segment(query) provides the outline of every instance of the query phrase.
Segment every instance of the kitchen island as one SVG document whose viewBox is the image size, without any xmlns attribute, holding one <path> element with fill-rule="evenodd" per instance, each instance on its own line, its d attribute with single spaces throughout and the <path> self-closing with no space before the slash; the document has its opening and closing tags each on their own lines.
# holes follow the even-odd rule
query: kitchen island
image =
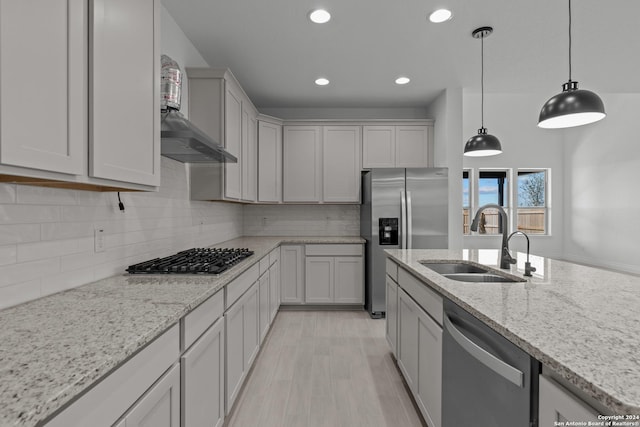
<svg viewBox="0 0 640 427">
<path fill-rule="evenodd" d="M 454 302 L 542 363 L 544 370 L 579 390 L 600 408 L 614 414 L 640 415 L 640 317 L 637 310 L 640 305 L 640 277 L 603 270 L 548 258 L 532 256 L 531 261 L 536 270 L 531 277 L 523 277 L 525 254 L 518 253 L 518 264 L 501 271 L 527 280 L 514 283 L 474 283 L 451 280 L 422 265 L 420 261 L 436 261 L 458 260 L 485 265 L 497 270 L 498 250 L 396 250 L 386 250 L 387 256 L 438 293 Z"/>
<path fill-rule="evenodd" d="M 239 264 L 217 276 L 195 275 L 121 275 L 112 277 L 0 311 L 0 426 L 31 426 L 40 425 L 83 394 L 182 319 L 200 305 L 256 264 L 273 250 L 284 244 L 363 244 L 361 237 L 243 237 L 218 244 L 214 247 L 248 248 L 255 253 Z"/>
</svg>

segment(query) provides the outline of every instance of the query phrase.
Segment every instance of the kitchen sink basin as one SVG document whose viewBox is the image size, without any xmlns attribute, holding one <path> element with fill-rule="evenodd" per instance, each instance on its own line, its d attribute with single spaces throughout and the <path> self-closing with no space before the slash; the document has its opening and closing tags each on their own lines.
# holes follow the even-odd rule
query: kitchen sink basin
<svg viewBox="0 0 640 427">
<path fill-rule="evenodd" d="M 444 275 L 448 274 L 471 273 L 475 274 L 478 273 L 487 273 L 488 269 L 465 263 L 459 262 L 424 262 L 420 261 L 420 265 L 421 264 L 430 269 L 440 274 Z"/>
<path fill-rule="evenodd" d="M 526 280 L 515 278 L 510 278 L 489 273 L 453 273 L 451 274 L 441 274 L 447 278 L 453 280 L 465 282 L 488 282 L 513 283 L 522 282 Z"/>
</svg>

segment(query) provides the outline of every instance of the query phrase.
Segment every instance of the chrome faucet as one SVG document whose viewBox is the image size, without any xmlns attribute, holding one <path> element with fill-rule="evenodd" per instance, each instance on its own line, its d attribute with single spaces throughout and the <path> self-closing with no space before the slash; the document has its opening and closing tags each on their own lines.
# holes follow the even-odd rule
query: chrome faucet
<svg viewBox="0 0 640 427">
<path fill-rule="evenodd" d="M 507 215 L 503 208 L 496 204 L 487 204 L 479 208 L 474 217 L 470 227 L 470 231 L 477 231 L 481 215 L 484 210 L 488 208 L 492 208 L 497 209 L 500 215 L 501 219 L 502 244 L 501 245 L 499 259 L 499 264 L 501 269 L 510 269 L 510 265 L 516 263 L 516 261 L 510 254 L 508 246 L 507 228 L 508 220 Z"/>
<path fill-rule="evenodd" d="M 536 271 L 536 268 L 531 266 L 531 263 L 529 262 L 530 244 L 529 238 L 527 234 L 521 231 L 518 230 L 513 232 L 508 236 L 507 243 L 510 240 L 513 235 L 517 234 L 521 234 L 526 238 L 527 242 L 527 256 L 525 264 L 525 271 L 523 275 L 526 276 L 532 276 L 532 274 L 531 273 Z"/>
</svg>

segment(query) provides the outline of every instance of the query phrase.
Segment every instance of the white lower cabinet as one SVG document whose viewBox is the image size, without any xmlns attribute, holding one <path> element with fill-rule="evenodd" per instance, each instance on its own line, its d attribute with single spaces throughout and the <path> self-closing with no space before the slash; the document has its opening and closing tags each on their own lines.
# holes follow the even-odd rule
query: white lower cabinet
<svg viewBox="0 0 640 427">
<path fill-rule="evenodd" d="M 386 276 L 386 290 L 385 294 L 386 300 L 386 328 L 385 333 L 387 341 L 391 347 L 392 353 L 397 359 L 398 355 L 397 353 L 398 315 L 398 285 L 388 276 Z"/>
<path fill-rule="evenodd" d="M 416 401 L 421 412 L 429 426 L 440 427 L 441 419 L 442 355 L 442 327 L 432 319 L 403 289 L 398 288 L 398 297 L 397 315 L 398 323 L 398 336 L 397 359 L 401 371 Z M 387 289 L 394 287 L 387 284 Z"/>
<path fill-rule="evenodd" d="M 364 304 L 364 266 L 362 257 L 334 257 L 335 265 L 334 302 L 348 304 Z"/>
<path fill-rule="evenodd" d="M 269 321 L 271 324 L 274 320 L 279 308 L 280 304 L 280 270 L 279 249 L 276 249 L 278 256 L 270 267 L 269 270 L 270 295 L 269 302 L 270 313 L 269 317 Z"/>
<path fill-rule="evenodd" d="M 340 245 L 330 244 L 305 245 L 305 304 L 364 304 L 364 271 L 362 253 L 362 245 L 356 244 L 344 244 Z"/>
<path fill-rule="evenodd" d="M 224 406 L 225 351 L 224 318 L 219 318 L 202 336 L 198 341 L 185 352 L 181 359 L 182 379 L 182 427 L 197 427 L 202 426 L 221 427 L 224 422 L 225 413 Z"/>
<path fill-rule="evenodd" d="M 285 245 L 281 247 L 280 260 L 281 303 L 285 304 L 299 304 L 304 303 L 304 245 Z"/>
<path fill-rule="evenodd" d="M 334 257 L 306 257 L 305 264 L 305 303 L 330 303 L 334 301 L 333 289 L 334 287 Z"/>
<path fill-rule="evenodd" d="M 539 378 L 539 426 L 543 426 L 566 425 L 561 422 L 573 421 L 578 422 L 598 421 L 598 412 L 589 406 L 553 380 L 541 375 Z"/>
<path fill-rule="evenodd" d="M 180 427 L 180 368 L 177 364 L 155 384 L 131 409 L 119 426 L 132 427 Z"/>
<path fill-rule="evenodd" d="M 262 342 L 266 336 L 270 326 L 271 314 L 270 300 L 271 296 L 270 288 L 271 288 L 269 271 L 267 271 L 259 278 L 259 320 L 260 342 Z"/>
</svg>

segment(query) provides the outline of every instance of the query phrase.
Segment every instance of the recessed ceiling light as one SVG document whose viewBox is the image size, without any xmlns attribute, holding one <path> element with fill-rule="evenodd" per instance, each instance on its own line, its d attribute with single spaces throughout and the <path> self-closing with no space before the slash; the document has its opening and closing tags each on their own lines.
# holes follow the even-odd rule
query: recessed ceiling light
<svg viewBox="0 0 640 427">
<path fill-rule="evenodd" d="M 404 85 L 410 82 L 410 78 L 403 76 L 399 77 L 394 82 L 399 85 Z"/>
<path fill-rule="evenodd" d="M 315 80 L 315 84 L 320 86 L 324 86 L 329 84 L 329 80 L 325 78 L 319 78 Z"/>
<path fill-rule="evenodd" d="M 452 15 L 452 11 L 445 9 L 439 9 L 435 11 L 429 16 L 429 20 L 434 23 L 441 23 L 451 19 Z"/>
<path fill-rule="evenodd" d="M 312 22 L 316 23 L 321 24 L 328 22 L 331 18 L 331 16 L 329 12 L 325 10 L 321 9 L 318 9 L 313 11 L 309 14 L 309 18 Z"/>
</svg>

